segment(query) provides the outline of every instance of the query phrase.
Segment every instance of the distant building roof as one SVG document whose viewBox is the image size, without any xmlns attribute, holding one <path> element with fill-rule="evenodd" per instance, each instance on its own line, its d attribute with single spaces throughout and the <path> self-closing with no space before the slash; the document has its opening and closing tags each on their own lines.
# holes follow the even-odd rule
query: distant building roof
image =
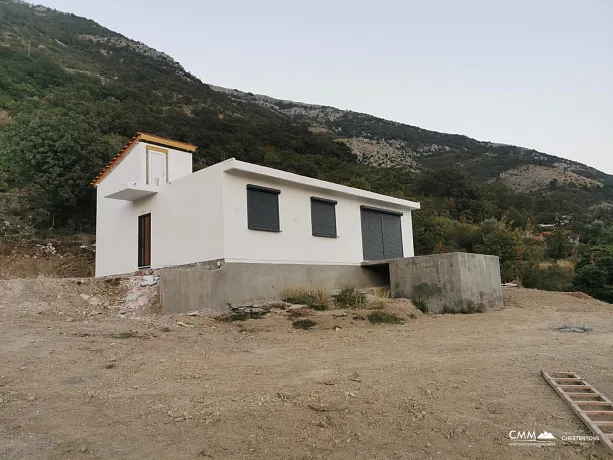
<svg viewBox="0 0 613 460">
<path fill-rule="evenodd" d="M 145 142 L 187 152 L 193 153 L 198 148 L 194 145 L 154 135 L 142 133 L 137 133 L 124 147 L 102 170 L 98 176 L 92 181 L 94 187 L 98 185 L 122 160 L 139 142 Z"/>
</svg>

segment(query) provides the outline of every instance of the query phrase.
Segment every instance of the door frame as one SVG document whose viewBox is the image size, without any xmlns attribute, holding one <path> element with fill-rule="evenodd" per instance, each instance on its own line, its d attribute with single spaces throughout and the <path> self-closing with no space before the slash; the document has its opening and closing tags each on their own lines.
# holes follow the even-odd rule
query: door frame
<svg viewBox="0 0 613 460">
<path fill-rule="evenodd" d="M 151 268 L 151 213 L 148 213 L 138 216 L 138 238 L 137 242 L 138 256 L 138 269 Z"/>
<path fill-rule="evenodd" d="M 145 183 L 149 185 L 153 185 L 150 180 L 151 168 L 150 164 L 151 158 L 151 152 L 159 153 L 165 155 L 163 160 L 165 171 L 165 183 L 169 183 L 169 160 L 168 158 L 169 154 L 169 150 L 161 147 L 149 145 L 146 148 L 146 172 Z"/>
</svg>

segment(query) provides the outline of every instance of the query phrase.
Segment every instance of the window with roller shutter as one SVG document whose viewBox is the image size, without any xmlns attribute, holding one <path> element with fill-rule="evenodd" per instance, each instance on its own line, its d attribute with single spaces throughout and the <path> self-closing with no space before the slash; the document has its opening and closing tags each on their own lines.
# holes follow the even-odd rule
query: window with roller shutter
<svg viewBox="0 0 613 460">
<path fill-rule="evenodd" d="M 315 197 L 311 197 L 311 211 L 312 233 L 315 236 L 333 238 L 337 238 L 336 215 L 336 210 L 335 212 L 337 201 Z"/>
<path fill-rule="evenodd" d="M 403 249 L 401 219 L 402 213 L 365 206 L 361 206 L 361 224 L 364 260 L 376 260 L 398 258 L 403 258 Z"/>
<path fill-rule="evenodd" d="M 279 205 L 278 197 L 280 190 L 254 185 L 247 185 L 247 200 L 248 228 L 252 230 L 275 232 L 280 232 Z"/>
</svg>

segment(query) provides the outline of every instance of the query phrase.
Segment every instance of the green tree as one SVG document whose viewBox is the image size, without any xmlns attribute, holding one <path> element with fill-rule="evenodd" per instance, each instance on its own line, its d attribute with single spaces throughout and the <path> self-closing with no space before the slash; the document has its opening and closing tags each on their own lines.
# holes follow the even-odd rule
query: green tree
<svg viewBox="0 0 613 460">
<path fill-rule="evenodd" d="M 575 275 L 573 279 L 573 286 L 574 288 L 606 302 L 613 303 L 613 246 L 607 245 L 602 245 L 589 248 L 584 253 L 576 265 L 575 270 Z"/>
<path fill-rule="evenodd" d="M 560 228 L 556 228 L 551 236 L 547 239 L 546 244 L 547 248 L 545 254 L 547 258 L 558 260 L 569 258 L 572 253 L 572 246 L 564 229 Z"/>
<path fill-rule="evenodd" d="M 90 183 L 114 152 L 116 142 L 108 141 L 98 129 L 95 120 L 76 115 L 62 116 L 53 112 L 37 111 L 27 116 L 20 116 L 0 133 L 0 171 L 4 172 L 9 183 L 25 190 L 39 227 L 73 227 L 73 229 L 90 230 L 94 227 L 95 204 L 94 197 L 94 190 Z"/>
</svg>

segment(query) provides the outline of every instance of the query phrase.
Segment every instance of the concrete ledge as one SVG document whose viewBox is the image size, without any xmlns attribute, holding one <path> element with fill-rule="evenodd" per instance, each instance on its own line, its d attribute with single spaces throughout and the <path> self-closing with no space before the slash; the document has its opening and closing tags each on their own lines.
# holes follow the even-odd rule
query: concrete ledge
<svg viewBox="0 0 613 460">
<path fill-rule="evenodd" d="M 359 287 L 388 286 L 389 280 L 387 273 L 362 267 L 358 265 L 324 265 L 237 263 L 221 261 L 214 261 L 195 268 L 174 268 L 161 270 L 161 297 L 162 307 L 165 314 L 182 313 L 193 311 L 200 311 L 206 314 L 220 314 L 228 311 L 227 305 L 281 297 L 285 289 L 294 286 L 311 286 L 333 290 L 349 285 Z"/>
<path fill-rule="evenodd" d="M 499 261 L 498 257 L 478 254 L 460 253 L 445 254 L 399 259 L 389 261 L 390 277 L 390 284 L 393 296 L 408 298 L 427 307 L 428 311 L 433 313 L 454 312 L 472 312 L 499 309 L 503 308 L 503 297 Z"/>
</svg>

